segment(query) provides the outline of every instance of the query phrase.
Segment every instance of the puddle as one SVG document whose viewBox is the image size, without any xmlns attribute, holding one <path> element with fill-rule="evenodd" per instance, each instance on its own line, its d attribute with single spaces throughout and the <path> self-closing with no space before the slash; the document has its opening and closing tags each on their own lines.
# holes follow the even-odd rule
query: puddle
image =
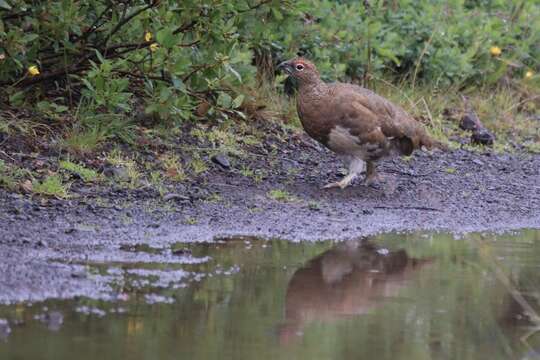
<svg viewBox="0 0 540 360">
<path fill-rule="evenodd" d="M 540 349 L 540 285 L 540 231 L 530 230 L 508 234 L 470 234 L 457 237 L 445 234 L 394 234 L 347 242 L 296 243 L 245 238 L 208 244 L 177 244 L 168 249 L 144 247 L 122 248 L 118 250 L 133 254 L 130 263 L 107 265 L 105 256 L 96 256 L 100 273 L 113 278 L 117 301 L 103 301 L 84 298 L 68 301 L 49 301 L 30 305 L 22 304 L 0 307 L 0 359 L 358 359 L 540 359 L 534 349 Z M 176 255 L 205 261 L 176 262 Z M 166 255 L 166 263 L 152 263 L 152 259 Z"/>
</svg>

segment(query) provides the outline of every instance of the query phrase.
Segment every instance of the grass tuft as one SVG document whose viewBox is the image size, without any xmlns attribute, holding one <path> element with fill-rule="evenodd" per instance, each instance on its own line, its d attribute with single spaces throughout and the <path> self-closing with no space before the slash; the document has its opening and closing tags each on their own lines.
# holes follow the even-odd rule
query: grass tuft
<svg viewBox="0 0 540 360">
<path fill-rule="evenodd" d="M 81 178 L 86 183 L 92 182 L 96 182 L 99 178 L 99 174 L 95 170 L 89 169 L 79 164 L 74 163 L 68 160 L 66 161 L 59 161 L 59 168 L 67 171 Z"/>
<path fill-rule="evenodd" d="M 282 202 L 296 202 L 300 199 L 297 198 L 293 195 L 284 190 L 280 189 L 272 189 L 274 190 L 270 190 L 267 194 L 268 197 L 274 200 Z"/>
<path fill-rule="evenodd" d="M 48 176 L 41 182 L 35 180 L 32 183 L 32 192 L 36 194 L 55 197 L 60 198 L 65 198 L 69 197 L 68 190 L 68 185 L 64 184 L 60 175 L 57 174 Z"/>
</svg>

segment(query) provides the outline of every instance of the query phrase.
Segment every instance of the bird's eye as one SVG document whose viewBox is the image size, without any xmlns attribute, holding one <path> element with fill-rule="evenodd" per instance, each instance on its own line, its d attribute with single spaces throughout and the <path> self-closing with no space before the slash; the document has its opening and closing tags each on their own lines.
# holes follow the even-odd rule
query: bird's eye
<svg viewBox="0 0 540 360">
<path fill-rule="evenodd" d="M 298 64 L 297 63 L 296 68 L 298 71 L 302 71 L 304 69 L 304 65 L 300 64 Z"/>
</svg>

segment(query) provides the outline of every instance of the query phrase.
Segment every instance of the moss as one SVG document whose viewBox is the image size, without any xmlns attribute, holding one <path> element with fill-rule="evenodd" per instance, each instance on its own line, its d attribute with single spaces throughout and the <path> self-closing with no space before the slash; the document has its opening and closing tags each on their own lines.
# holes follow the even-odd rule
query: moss
<svg viewBox="0 0 540 360">
<path fill-rule="evenodd" d="M 96 182 L 99 178 L 99 174 L 95 170 L 89 169 L 79 164 L 74 163 L 68 160 L 69 161 L 59 161 L 59 168 L 67 171 L 81 178 L 85 182 Z"/>
<path fill-rule="evenodd" d="M 59 198 L 66 198 L 69 196 L 68 191 L 68 185 L 64 184 L 60 175 L 56 174 L 48 176 L 41 182 L 35 180 L 32 184 L 32 191 L 36 194 L 47 196 L 51 196 Z"/>
<path fill-rule="evenodd" d="M 267 194 L 268 197 L 274 200 L 282 202 L 296 202 L 300 199 L 297 198 L 293 195 L 284 190 L 280 189 L 273 189 L 275 190 L 270 190 Z"/>
<path fill-rule="evenodd" d="M 181 182 L 186 180 L 187 176 L 186 174 L 179 156 L 173 153 L 168 153 L 161 156 L 160 159 L 163 168 L 165 172 L 165 176 L 170 180 L 177 182 Z"/>
<path fill-rule="evenodd" d="M 197 175 L 201 174 L 207 171 L 208 170 L 208 166 L 206 162 L 198 157 L 199 156 L 195 156 L 191 159 L 190 163 L 190 167 L 196 176 Z"/>
</svg>

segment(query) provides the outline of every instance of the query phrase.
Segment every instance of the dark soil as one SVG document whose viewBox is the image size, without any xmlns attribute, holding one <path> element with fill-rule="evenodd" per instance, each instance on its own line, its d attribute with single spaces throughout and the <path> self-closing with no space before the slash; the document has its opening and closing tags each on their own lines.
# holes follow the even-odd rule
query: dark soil
<svg viewBox="0 0 540 360">
<path fill-rule="evenodd" d="M 379 169 L 385 180 L 379 187 L 369 187 L 358 181 L 351 187 L 344 190 L 320 190 L 321 185 L 339 178 L 342 165 L 331 153 L 305 138 L 287 136 L 269 136 L 260 144 L 247 148 L 249 154 L 242 158 L 229 157 L 229 169 L 223 158 L 208 162 L 210 168 L 206 173 L 178 185 L 163 198 L 154 190 L 148 187 L 135 190 L 104 186 L 86 187 L 75 184 L 71 189 L 80 196 L 69 200 L 46 199 L 0 191 L 0 303 L 86 296 L 97 298 L 112 296 L 106 274 L 89 276 L 85 264 L 158 262 L 171 263 L 193 261 L 189 254 L 165 252 L 133 252 L 130 247 L 147 244 L 156 249 L 170 249 L 181 242 L 204 241 L 240 236 L 275 237 L 293 240 L 349 239 L 385 231 L 422 231 L 429 230 L 458 232 L 481 231 L 497 231 L 540 227 L 540 156 L 527 154 L 498 155 L 488 150 L 483 153 L 456 150 L 445 152 L 416 152 L 410 160 L 396 159 L 379 163 Z M 241 169 L 248 166 L 253 170 L 263 169 L 266 173 L 258 183 L 253 177 L 242 175 Z M 285 190 L 277 195 L 271 190 Z"/>
</svg>

